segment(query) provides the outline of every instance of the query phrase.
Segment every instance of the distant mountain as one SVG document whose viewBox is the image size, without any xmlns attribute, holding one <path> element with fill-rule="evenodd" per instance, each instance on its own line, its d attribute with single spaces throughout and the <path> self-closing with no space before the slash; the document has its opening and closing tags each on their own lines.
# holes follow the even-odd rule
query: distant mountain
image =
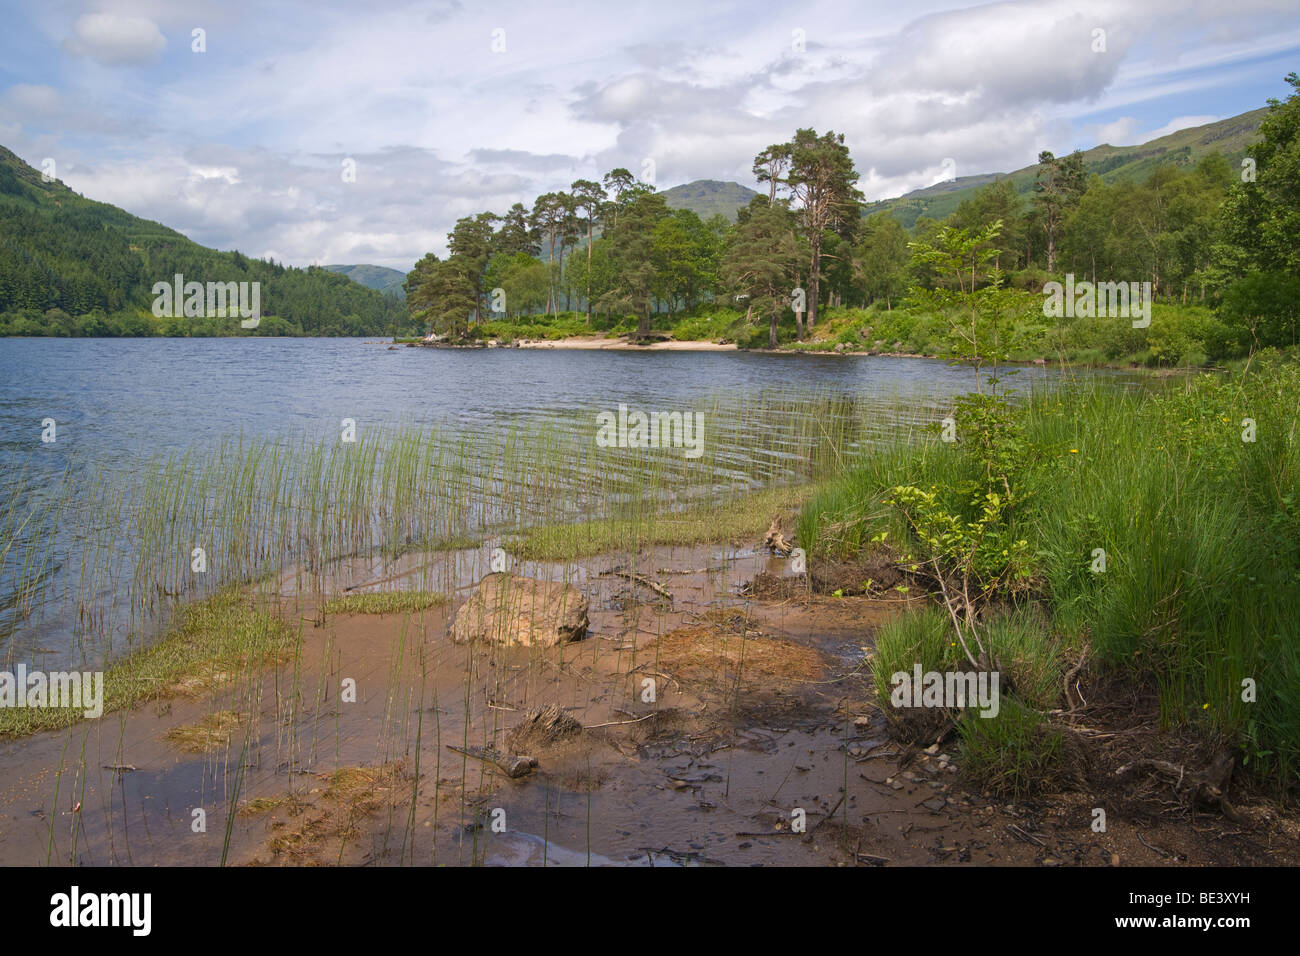
<svg viewBox="0 0 1300 956">
<path fill-rule="evenodd" d="M 1268 111 L 1266 107 L 1207 125 L 1181 130 L 1140 145 L 1120 147 L 1104 144 L 1082 152 L 1087 176 L 1095 174 L 1110 184 L 1122 179 L 1142 180 L 1158 166 L 1171 163 L 1188 167 L 1210 153 L 1218 152 L 1235 166 L 1245 155 L 1246 147 L 1256 141 L 1258 126 Z M 1009 177 L 1019 193 L 1027 196 L 1032 190 L 1037 171 L 1036 163 L 1010 173 L 990 173 L 967 176 L 915 190 L 900 197 L 867 204 L 867 215 L 886 209 L 910 229 L 921 215 L 941 220 L 951 214 L 961 202 L 972 197 L 982 186 Z"/>
<path fill-rule="evenodd" d="M 735 222 L 737 210 L 747 205 L 756 192 L 738 183 L 713 180 L 698 180 L 664 190 L 661 194 L 671 209 L 691 209 L 705 221 L 716 214 L 721 214 L 731 221 Z"/>
<path fill-rule="evenodd" d="M 387 267 L 366 264 L 344 265 L 334 264 L 321 267 L 329 271 L 342 274 L 362 285 L 385 294 L 405 295 L 402 286 L 407 274 Z"/>
</svg>

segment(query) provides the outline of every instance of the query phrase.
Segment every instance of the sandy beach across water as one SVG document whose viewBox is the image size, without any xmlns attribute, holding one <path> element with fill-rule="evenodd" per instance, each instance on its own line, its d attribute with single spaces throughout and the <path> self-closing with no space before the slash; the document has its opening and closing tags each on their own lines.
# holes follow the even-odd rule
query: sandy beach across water
<svg viewBox="0 0 1300 956">
<path fill-rule="evenodd" d="M 663 341 L 645 345 L 632 344 L 626 337 L 608 338 L 593 336 L 591 337 L 574 337 L 558 340 L 521 340 L 518 344 L 518 348 L 529 349 L 623 350 L 634 351 L 734 351 L 738 347 L 734 344 L 722 344 L 700 341 Z"/>
</svg>

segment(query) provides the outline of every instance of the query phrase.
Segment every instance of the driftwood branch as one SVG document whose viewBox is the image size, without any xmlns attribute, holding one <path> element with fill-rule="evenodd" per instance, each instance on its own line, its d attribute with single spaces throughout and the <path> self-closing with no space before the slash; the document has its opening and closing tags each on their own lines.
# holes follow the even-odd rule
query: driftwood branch
<svg viewBox="0 0 1300 956">
<path fill-rule="evenodd" d="M 528 775 L 538 764 L 537 758 L 526 756 L 514 756 L 502 753 L 493 748 L 472 746 L 468 748 L 447 744 L 447 748 L 453 751 L 495 766 L 512 779 Z"/>
<path fill-rule="evenodd" d="M 1090 641 L 1085 643 L 1078 661 L 1064 676 L 1063 683 L 1066 702 L 1068 706 L 1067 712 L 1072 713 L 1077 706 L 1070 693 L 1070 685 L 1075 676 L 1081 671 L 1086 661 L 1090 648 Z M 1082 694 L 1078 695 L 1082 702 Z"/>
</svg>

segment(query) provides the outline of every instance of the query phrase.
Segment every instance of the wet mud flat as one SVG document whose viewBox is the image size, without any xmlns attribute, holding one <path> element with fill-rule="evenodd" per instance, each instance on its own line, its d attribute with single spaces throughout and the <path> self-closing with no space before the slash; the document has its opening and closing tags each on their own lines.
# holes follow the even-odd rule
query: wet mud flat
<svg viewBox="0 0 1300 956">
<path fill-rule="evenodd" d="M 518 563 L 520 574 L 574 585 L 588 598 L 590 625 L 585 639 L 549 649 L 452 643 L 449 622 L 491 563 L 492 542 L 478 549 L 341 562 L 308 589 L 300 570 L 284 574 L 263 596 L 302 637 L 294 659 L 57 732 L 0 744 L 0 864 L 11 865 L 963 865 L 1287 864 L 1300 859 L 1290 819 L 1260 816 L 1234 822 L 1217 814 L 1151 815 L 1091 786 L 1013 801 L 970 786 L 962 774 L 956 734 L 931 746 L 901 744 L 875 701 L 867 663 L 876 629 L 916 597 L 826 596 L 791 578 L 788 562 L 753 549 L 665 546 L 565 563 Z M 451 600 L 416 612 L 322 614 L 323 596 L 437 589 Z M 1093 808 L 1112 805 L 1106 832 L 1093 831 Z M 755 578 L 787 585 L 752 591 Z"/>
</svg>

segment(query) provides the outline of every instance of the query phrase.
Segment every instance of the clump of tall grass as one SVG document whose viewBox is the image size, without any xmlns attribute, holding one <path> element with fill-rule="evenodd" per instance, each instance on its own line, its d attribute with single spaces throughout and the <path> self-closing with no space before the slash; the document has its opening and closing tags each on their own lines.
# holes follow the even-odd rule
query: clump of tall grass
<svg viewBox="0 0 1300 956">
<path fill-rule="evenodd" d="M 366 614 L 371 615 L 401 613 L 412 613 L 447 604 L 449 599 L 445 594 L 421 590 L 409 591 L 390 591 L 339 596 L 326 602 L 324 610 L 327 615 L 346 614 Z"/>
<path fill-rule="evenodd" d="M 172 745 L 183 751 L 191 753 L 201 753 L 224 748 L 230 745 L 231 739 L 244 723 L 246 718 L 238 712 L 223 710 L 210 713 L 194 724 L 177 726 L 169 729 L 163 736 Z"/>
<path fill-rule="evenodd" d="M 901 613 L 884 624 L 876 635 L 871 671 L 878 704 L 900 734 L 918 740 L 943 728 L 950 719 L 960 724 L 976 718 L 977 702 L 968 702 L 965 712 L 914 707 L 901 709 L 892 706 L 893 674 L 913 675 L 917 664 L 923 673 L 971 673 L 971 669 L 955 636 L 946 609 L 931 605 Z M 1012 698 L 1027 706 L 1043 710 L 1053 708 L 1061 697 L 1061 658 L 1056 642 L 1049 637 L 1042 618 L 1033 608 L 998 612 L 985 623 L 984 640 L 998 672 L 999 706 Z M 980 716 L 980 721 L 997 720 Z"/>
<path fill-rule="evenodd" d="M 255 605 L 247 596 L 232 588 L 185 607 L 172 630 L 161 639 L 117 660 L 103 672 L 103 709 L 105 714 L 155 699 L 197 695 L 232 682 L 258 668 L 288 661 L 296 650 L 298 635 L 266 610 Z M 69 726 L 84 719 L 83 708 L 0 708 L 0 738 L 17 737 Z"/>
<path fill-rule="evenodd" d="M 963 720 L 957 725 L 962 741 L 962 772 L 978 785 L 990 791 L 1018 798 L 1037 789 L 1063 769 L 1065 755 L 1063 733 L 1047 725 L 1042 714 L 1012 697 L 1004 697 L 996 715 Z"/>
</svg>

